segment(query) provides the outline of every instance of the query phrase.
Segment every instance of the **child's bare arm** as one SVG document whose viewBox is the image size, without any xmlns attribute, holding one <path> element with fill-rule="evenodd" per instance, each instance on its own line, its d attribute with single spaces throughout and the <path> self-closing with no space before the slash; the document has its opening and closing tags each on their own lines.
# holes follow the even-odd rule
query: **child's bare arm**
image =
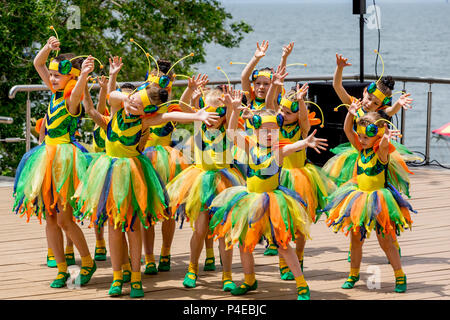
<svg viewBox="0 0 450 320">
<path fill-rule="evenodd" d="M 301 127 L 302 133 L 302 137 L 303 139 L 307 138 L 311 127 L 308 115 L 308 110 L 305 103 L 304 99 L 306 95 L 309 88 L 308 84 L 306 83 L 301 87 L 301 89 L 299 84 L 297 84 L 297 99 L 299 106 L 299 122 Z"/>
<path fill-rule="evenodd" d="M 347 59 L 342 57 L 342 55 L 336 54 L 336 64 L 337 64 L 334 75 L 333 80 L 333 87 L 336 93 L 342 102 L 342 103 L 347 104 L 351 104 L 352 100 L 350 95 L 347 92 L 343 86 L 342 82 L 342 78 L 343 68 L 347 66 L 351 66 L 351 64 L 347 62 L 349 60 Z"/>
<path fill-rule="evenodd" d="M 33 64 L 36 70 L 41 78 L 47 86 L 53 90 L 50 80 L 50 74 L 46 66 L 46 62 L 51 51 L 56 50 L 60 50 L 59 45 L 60 47 L 60 42 L 53 36 L 48 39 L 48 41 L 44 46 L 39 52 L 34 59 Z"/>
<path fill-rule="evenodd" d="M 85 87 L 87 83 L 87 79 L 89 75 L 94 69 L 94 57 L 88 56 L 83 62 L 80 74 L 70 96 L 67 100 L 67 105 L 68 109 L 71 114 L 78 114 L 79 112 L 80 105 Z"/>
<path fill-rule="evenodd" d="M 356 112 L 361 106 L 361 105 L 355 102 L 350 106 L 344 122 L 344 131 L 349 141 L 353 146 L 359 150 L 361 149 L 358 137 L 356 133 L 353 129 L 354 118 L 356 114 Z"/>
<path fill-rule="evenodd" d="M 247 92 L 250 94 L 246 94 L 248 99 L 250 99 L 251 86 L 250 77 L 251 76 L 253 71 L 258 63 L 261 59 L 263 57 L 264 57 L 269 45 L 268 41 L 264 40 L 260 46 L 258 41 L 257 44 L 257 48 L 254 54 L 254 55 L 244 69 L 241 74 L 241 82 L 242 90 Z"/>
<path fill-rule="evenodd" d="M 86 112 L 97 125 L 102 128 L 102 129 L 107 130 L 107 124 L 102 116 L 94 107 L 94 105 L 87 85 L 85 85 L 84 95 L 83 100 L 83 105 L 85 109 Z"/>
</svg>

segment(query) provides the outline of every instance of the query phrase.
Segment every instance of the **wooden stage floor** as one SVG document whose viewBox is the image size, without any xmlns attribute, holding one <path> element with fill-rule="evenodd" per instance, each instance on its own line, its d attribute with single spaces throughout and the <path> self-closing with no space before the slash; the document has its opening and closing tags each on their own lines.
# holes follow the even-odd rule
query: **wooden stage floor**
<svg viewBox="0 0 450 320">
<path fill-rule="evenodd" d="M 340 289 L 348 274 L 347 252 L 349 241 L 342 233 L 335 234 L 325 226 L 323 217 L 311 229 L 312 240 L 307 242 L 305 251 L 304 274 L 310 288 L 312 300 L 367 300 L 396 299 L 401 300 L 450 299 L 450 171 L 423 167 L 413 169 L 411 196 L 411 203 L 418 212 L 413 218 L 413 228 L 404 232 L 399 238 L 402 254 L 402 264 L 408 280 L 408 291 L 403 294 L 394 293 L 394 278 L 393 271 L 379 245 L 374 234 L 366 241 L 361 269 L 361 279 L 353 290 Z M 56 269 L 47 268 L 46 263 L 47 246 L 45 236 L 45 225 L 40 225 L 35 218 L 27 224 L 25 219 L 12 213 L 12 186 L 4 182 L 0 187 L 0 299 L 55 300 L 80 299 L 84 300 L 111 299 L 107 294 L 112 278 L 111 261 L 97 262 L 98 269 L 89 284 L 80 288 L 53 289 L 48 286 L 56 275 Z M 172 250 L 172 271 L 150 276 L 142 274 L 145 299 L 183 299 L 212 300 L 237 299 L 221 290 L 221 268 L 219 263 L 217 243 L 215 243 L 216 263 L 216 272 L 203 272 L 204 251 L 200 259 L 200 271 L 196 289 L 187 289 L 181 286 L 189 259 L 189 241 L 192 232 L 187 222 L 182 229 L 176 229 Z M 263 256 L 264 246 L 259 244 L 254 252 L 259 288 L 238 299 L 275 300 L 296 300 L 296 282 L 279 280 L 278 257 Z M 235 282 L 240 283 L 243 279 L 238 250 L 234 250 L 233 275 Z M 95 245 L 94 231 L 82 225 L 92 253 Z M 159 254 L 161 243 L 160 225 L 157 225 L 155 253 Z M 116 300 L 129 300 L 129 284 L 124 284 L 124 295 Z M 374 288 L 373 279 L 380 279 L 378 288 Z M 77 265 L 81 264 L 76 250 Z"/>
</svg>

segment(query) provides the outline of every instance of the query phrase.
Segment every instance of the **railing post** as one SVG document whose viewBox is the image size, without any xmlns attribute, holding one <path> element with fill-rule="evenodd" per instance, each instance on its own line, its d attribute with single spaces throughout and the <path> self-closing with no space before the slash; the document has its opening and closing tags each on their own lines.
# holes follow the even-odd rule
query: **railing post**
<svg viewBox="0 0 450 320">
<path fill-rule="evenodd" d="M 405 119 L 406 113 L 404 108 L 401 108 L 401 137 L 400 142 L 403 146 L 404 145 L 405 129 Z M 404 80 L 403 84 L 403 88 L 402 90 L 404 94 L 406 91 L 406 83 Z"/>
<path fill-rule="evenodd" d="M 428 98 L 427 101 L 427 113 L 426 134 L 426 141 L 425 160 L 425 164 L 429 166 L 430 160 L 430 148 L 431 128 L 431 118 L 432 104 L 432 100 L 431 81 L 429 84 Z"/>
<path fill-rule="evenodd" d="M 30 92 L 27 92 L 26 112 L 26 151 L 27 153 L 30 149 L 31 129 L 31 109 Z"/>
</svg>

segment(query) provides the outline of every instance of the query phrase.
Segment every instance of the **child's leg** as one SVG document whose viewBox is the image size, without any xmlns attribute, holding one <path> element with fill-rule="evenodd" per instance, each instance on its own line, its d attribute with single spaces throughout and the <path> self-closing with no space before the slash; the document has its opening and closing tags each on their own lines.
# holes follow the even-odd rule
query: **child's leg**
<svg viewBox="0 0 450 320">
<path fill-rule="evenodd" d="M 96 241 L 94 259 L 97 261 L 105 261 L 106 259 L 106 243 L 104 237 L 104 228 L 102 227 L 100 228 L 94 228 L 95 238 L 96 236 Z"/>
<path fill-rule="evenodd" d="M 353 288 L 355 283 L 359 280 L 359 272 L 360 266 L 362 259 L 362 249 L 364 240 L 360 240 L 360 234 L 351 232 L 351 258 L 350 267 L 351 267 L 349 276 L 347 280 L 342 287 L 344 289 L 349 289 Z"/>
<path fill-rule="evenodd" d="M 228 251 L 226 248 L 224 238 L 220 238 L 219 241 L 219 250 L 222 263 L 223 272 L 222 277 L 223 290 L 226 291 L 230 291 L 236 287 L 236 286 L 232 280 L 232 264 L 233 250 L 231 247 Z"/>
<path fill-rule="evenodd" d="M 252 290 L 256 290 L 257 286 L 257 282 L 255 274 L 254 265 L 254 258 L 252 252 L 247 252 L 239 245 L 240 255 L 241 261 L 244 273 L 244 283 L 238 287 L 237 287 L 230 291 L 232 295 L 242 295 Z"/>
<path fill-rule="evenodd" d="M 211 233 L 209 229 L 205 237 L 205 240 L 206 257 L 204 265 L 204 271 L 214 271 L 216 270 L 215 263 L 215 259 L 213 243 L 213 239 L 208 237 Z"/>
<path fill-rule="evenodd" d="M 170 252 L 173 239 L 176 225 L 176 220 L 171 218 L 163 221 L 161 226 L 162 236 L 162 244 L 159 262 L 158 271 L 170 271 Z"/>
<path fill-rule="evenodd" d="M 54 288 L 60 288 L 65 286 L 67 280 L 70 275 L 67 269 L 67 263 L 65 259 L 64 250 L 64 246 L 63 233 L 61 229 L 58 224 L 57 217 L 55 213 L 54 215 L 47 215 L 46 220 L 46 231 L 48 244 L 50 249 L 52 249 L 58 270 L 58 274 L 56 279 L 52 282 L 50 286 Z"/>
<path fill-rule="evenodd" d="M 131 267 L 132 271 L 131 278 L 131 290 L 130 295 L 132 298 L 143 297 L 144 293 L 142 286 L 141 277 L 141 259 L 142 247 L 141 226 L 140 222 L 136 221 L 132 232 L 131 230 L 127 232 L 128 238 L 131 261 Z"/>
<path fill-rule="evenodd" d="M 108 227 L 109 247 L 111 261 L 113 273 L 113 282 L 111 286 L 109 291 L 109 295 L 114 296 L 120 295 L 122 293 L 123 275 L 122 269 L 123 257 L 123 250 L 124 235 L 119 226 L 116 230 L 112 224 L 108 223 Z"/>
<path fill-rule="evenodd" d="M 190 244 L 190 261 L 187 273 L 182 284 L 186 287 L 191 288 L 195 288 L 198 275 L 198 261 L 202 250 L 204 245 L 205 237 L 208 231 L 209 219 L 207 212 L 201 211 L 194 225 L 195 229 L 191 237 Z"/>
<path fill-rule="evenodd" d="M 81 256 L 81 269 L 79 277 L 80 278 L 75 280 L 82 285 L 87 284 L 90 280 L 92 276 L 96 269 L 96 265 L 90 254 L 88 246 L 85 238 L 83 233 L 81 229 L 73 220 L 72 208 L 68 203 L 65 211 L 59 199 L 58 204 L 60 211 L 57 215 L 58 224 L 64 231 L 71 240 L 72 240 Z"/>
<path fill-rule="evenodd" d="M 309 288 L 305 280 L 303 275 L 298 257 L 295 251 L 291 248 L 289 244 L 288 244 L 286 249 L 279 246 L 278 251 L 280 255 L 286 262 L 294 276 L 296 281 L 298 297 L 299 300 L 310 300 L 310 293 Z"/>
<path fill-rule="evenodd" d="M 303 263 L 304 251 L 306 243 L 306 238 L 302 235 L 304 234 L 301 234 L 297 236 L 296 243 L 296 247 L 295 251 L 302 270 L 303 272 Z"/>
<path fill-rule="evenodd" d="M 403 271 L 402 268 L 400 256 L 398 249 L 396 246 L 394 241 L 390 235 L 384 235 L 384 238 L 381 233 L 377 233 L 378 243 L 379 241 L 380 246 L 385 253 L 393 269 L 396 280 L 396 284 L 395 291 L 398 292 L 406 292 L 406 276 Z"/>
<path fill-rule="evenodd" d="M 66 232 L 66 240 L 65 255 L 66 261 L 68 266 L 74 265 L 76 264 L 75 260 L 74 251 L 74 246 L 73 242 L 67 234 Z"/>
<path fill-rule="evenodd" d="M 50 234 L 48 233 L 52 231 L 49 231 L 49 223 L 46 223 L 46 236 L 48 252 L 47 253 L 47 266 L 51 268 L 55 268 L 57 267 L 57 263 L 55 259 L 54 253 L 51 247 L 49 239 Z"/>
<path fill-rule="evenodd" d="M 154 251 L 155 229 L 154 224 L 146 229 L 142 226 L 141 228 L 142 232 L 142 240 L 144 248 L 145 258 L 145 269 L 144 273 L 150 275 L 152 275 L 157 274 L 158 270 L 157 271 L 154 255 Z"/>
<path fill-rule="evenodd" d="M 123 247 L 122 252 L 123 250 L 122 261 L 123 283 L 126 283 L 131 281 L 131 272 L 132 272 L 131 268 L 130 255 L 129 257 L 128 245 L 125 234 L 122 231 L 123 236 L 122 237 Z"/>
</svg>

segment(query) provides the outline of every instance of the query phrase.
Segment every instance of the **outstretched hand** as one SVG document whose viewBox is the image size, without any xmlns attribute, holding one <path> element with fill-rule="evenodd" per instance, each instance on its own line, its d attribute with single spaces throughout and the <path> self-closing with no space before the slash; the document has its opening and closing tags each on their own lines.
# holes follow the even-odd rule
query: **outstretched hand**
<svg viewBox="0 0 450 320">
<path fill-rule="evenodd" d="M 282 52 L 282 56 L 283 58 L 287 58 L 291 53 L 293 49 L 294 45 L 294 42 L 290 42 L 292 43 L 287 44 L 289 45 L 283 46 Z"/>
<path fill-rule="evenodd" d="M 122 57 L 114 56 L 115 57 L 110 57 L 109 60 L 110 65 L 109 72 L 110 75 L 114 75 L 118 73 L 121 69 L 123 65 L 122 61 Z"/>
<path fill-rule="evenodd" d="M 326 147 L 328 147 L 327 140 L 328 139 L 320 138 L 316 138 L 315 135 L 317 133 L 317 129 L 316 129 L 304 140 L 307 146 L 307 147 L 312 148 L 318 153 L 322 153 L 318 150 L 326 150 Z"/>
<path fill-rule="evenodd" d="M 47 44 L 48 48 L 52 50 L 52 51 L 59 50 L 60 50 L 60 42 L 56 37 L 52 36 L 48 39 Z"/>
<path fill-rule="evenodd" d="M 286 71 L 286 67 L 280 67 L 280 65 L 279 65 L 275 73 L 274 72 L 272 78 L 272 82 L 275 86 L 276 85 L 282 86 L 284 81 L 284 80 L 288 74 L 288 73 L 284 72 Z"/>
<path fill-rule="evenodd" d="M 404 107 L 402 108 L 406 110 L 408 109 L 412 109 L 411 102 L 412 104 L 413 99 L 409 98 L 411 94 L 410 93 L 406 93 L 402 95 L 401 95 L 399 99 L 398 99 L 396 103 L 400 104 L 400 106 Z"/>
<path fill-rule="evenodd" d="M 356 117 L 357 115 L 357 110 L 361 108 L 362 107 L 362 103 L 360 99 L 359 100 L 353 101 L 348 110 L 349 113 Z"/>
<path fill-rule="evenodd" d="M 81 67 L 81 71 L 80 75 L 82 74 L 86 76 L 94 70 L 94 59 L 90 54 L 83 62 Z"/>
<path fill-rule="evenodd" d="M 223 86 L 223 96 L 218 98 L 223 104 L 236 110 L 242 110 L 241 105 L 242 104 L 243 92 L 240 90 L 235 90 L 231 87 L 225 86 Z"/>
<path fill-rule="evenodd" d="M 106 76 L 102 75 L 101 77 L 97 77 L 97 82 L 98 80 L 99 85 L 102 89 L 106 89 L 108 84 L 108 78 L 107 80 Z"/>
<path fill-rule="evenodd" d="M 263 41 L 260 46 L 258 41 L 257 44 L 257 48 L 254 55 L 255 58 L 260 58 L 264 57 L 268 48 L 269 43 L 267 40 L 263 40 Z"/>
<path fill-rule="evenodd" d="M 201 109 L 197 112 L 198 120 L 203 122 L 209 127 L 213 126 L 213 125 L 217 124 L 220 118 L 217 112 L 210 112 L 206 111 L 206 107 L 202 109 Z"/>
<path fill-rule="evenodd" d="M 308 91 L 309 87 L 309 86 L 306 82 L 300 89 L 300 84 L 297 84 L 296 99 L 298 101 L 304 100 L 305 97 Z"/>
<path fill-rule="evenodd" d="M 385 140 L 389 141 L 392 139 L 397 139 L 401 137 L 402 136 L 400 130 L 395 130 L 389 129 L 388 124 L 385 123 L 384 125 L 385 131 L 383 137 Z"/>
<path fill-rule="evenodd" d="M 336 53 L 336 63 L 338 67 L 344 67 L 351 66 L 352 64 L 347 62 L 348 60 L 348 58 L 343 58 L 341 54 Z"/>
<path fill-rule="evenodd" d="M 194 76 L 188 79 L 188 88 L 189 88 L 194 91 L 198 89 L 199 87 L 203 87 L 207 84 L 209 80 L 207 75 L 205 73 L 204 75 L 200 74 L 196 75 L 198 76 Z"/>
</svg>

